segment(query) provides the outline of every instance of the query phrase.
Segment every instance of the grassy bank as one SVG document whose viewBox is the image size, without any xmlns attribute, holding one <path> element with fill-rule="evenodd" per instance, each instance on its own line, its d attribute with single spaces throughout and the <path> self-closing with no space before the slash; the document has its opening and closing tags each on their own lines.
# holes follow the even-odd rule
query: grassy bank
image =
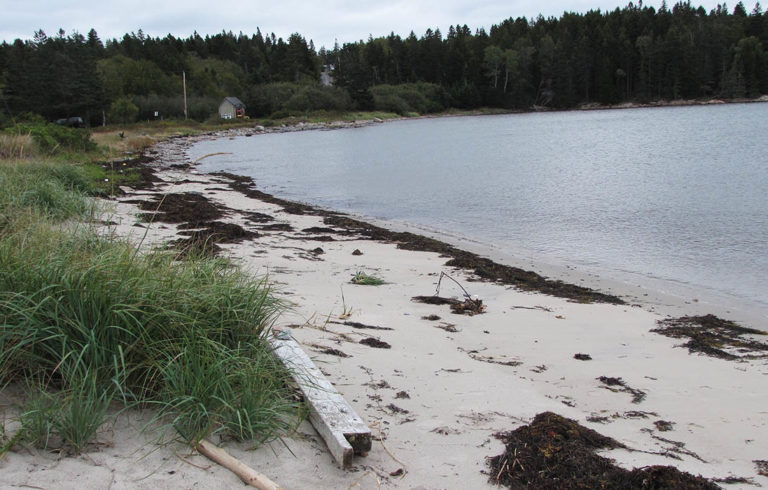
<svg viewBox="0 0 768 490">
<path fill-rule="evenodd" d="M 153 408 L 161 427 L 173 427 L 184 440 L 194 442 L 213 433 L 261 442 L 278 436 L 296 426 L 304 412 L 287 386 L 289 374 L 272 356 L 264 335 L 284 307 L 272 294 L 266 280 L 250 277 L 225 260 L 191 256 L 179 260 L 177 253 L 160 250 L 139 253 L 134 244 L 113 236 L 105 236 L 90 224 L 98 207 L 91 196 L 101 191 L 96 184 L 102 176 L 90 162 L 101 149 L 46 156 L 38 144 L 22 134 L 23 141 L 0 142 L 10 155 L 0 160 L 0 238 L 0 390 L 11 384 L 24 387 L 26 401 L 17 409 L 19 430 L 0 428 L 0 454 L 22 443 L 77 452 L 84 450 L 110 416 L 123 407 Z M 27 147 L 25 154 L 14 153 L 21 143 Z"/>
</svg>

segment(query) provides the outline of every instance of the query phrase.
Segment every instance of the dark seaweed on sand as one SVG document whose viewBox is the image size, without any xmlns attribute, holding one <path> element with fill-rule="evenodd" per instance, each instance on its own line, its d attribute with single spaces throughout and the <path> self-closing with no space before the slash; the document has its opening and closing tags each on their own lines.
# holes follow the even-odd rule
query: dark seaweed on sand
<svg viewBox="0 0 768 490">
<path fill-rule="evenodd" d="M 200 223 L 199 226 L 194 226 L 195 230 L 179 232 L 186 237 L 171 241 L 171 245 L 185 253 L 194 255 L 199 254 L 209 256 L 213 256 L 221 251 L 217 244 L 224 243 L 239 243 L 246 240 L 256 239 L 260 236 L 256 233 L 245 229 L 237 224 L 212 221 L 213 222 Z M 194 227 L 192 225 L 186 224 L 179 227 L 181 229 L 187 229 Z"/>
<path fill-rule="evenodd" d="M 347 358 L 351 357 L 351 356 L 338 349 L 333 348 L 324 346 L 317 344 L 311 344 L 311 347 L 315 348 L 320 352 L 326 354 L 335 356 L 343 358 Z"/>
<path fill-rule="evenodd" d="M 623 381 L 621 377 L 613 377 L 601 376 L 596 378 L 607 387 L 613 391 L 617 391 L 629 393 L 633 396 L 632 403 L 641 403 L 646 398 L 646 394 L 644 391 L 630 387 Z"/>
<path fill-rule="evenodd" d="M 284 211 L 290 214 L 301 215 L 316 215 L 321 213 L 317 209 L 309 205 L 283 200 L 266 193 L 256 190 L 253 186 L 254 182 L 250 177 L 242 176 L 225 172 L 219 172 L 210 174 L 222 177 L 228 180 L 227 184 L 233 189 L 249 197 L 269 203 L 276 204 L 282 207 Z"/>
<path fill-rule="evenodd" d="M 255 189 L 251 178 L 227 173 L 214 174 L 230 180 L 229 187 L 250 197 L 282 206 L 285 212 L 291 214 L 323 216 L 325 224 L 334 228 L 334 232 L 347 235 L 353 233 L 372 240 L 395 242 L 400 249 L 435 252 L 450 258 L 446 265 L 472 271 L 482 279 L 512 285 L 521 289 L 539 292 L 580 302 L 599 302 L 615 304 L 625 304 L 620 298 L 575 285 L 556 280 L 549 280 L 534 272 L 495 263 L 489 259 L 456 248 L 441 241 L 407 232 L 395 232 L 357 220 L 348 217 L 344 215 L 304 204 L 281 199 Z"/>
<path fill-rule="evenodd" d="M 349 321 L 339 322 L 335 321 L 331 321 L 330 323 L 339 324 L 352 327 L 352 328 L 359 329 L 383 330 L 394 330 L 390 327 L 386 327 L 371 325 L 363 324 L 359 322 Z"/>
<path fill-rule="evenodd" d="M 689 316 L 658 321 L 659 327 L 650 331 L 674 338 L 689 340 L 680 346 L 688 348 L 689 352 L 702 354 L 727 360 L 762 357 L 768 356 L 768 343 L 765 338 L 761 341 L 743 337 L 747 335 L 754 335 L 767 336 L 766 332 L 750 328 L 743 327 L 731 321 L 727 321 L 710 314 L 705 316 Z M 733 354 L 734 350 L 742 355 Z M 731 352 L 725 351 L 727 347 Z"/>
<path fill-rule="evenodd" d="M 152 221 L 170 223 L 187 223 L 195 227 L 200 226 L 207 222 L 217 220 L 224 216 L 224 207 L 217 205 L 201 194 L 192 192 L 187 192 L 154 196 L 151 200 L 136 202 L 140 210 L 149 211 L 141 216 L 147 221 Z"/>
<path fill-rule="evenodd" d="M 374 348 L 389 349 L 391 348 L 391 345 L 386 342 L 377 339 L 370 337 L 372 338 L 365 338 L 358 343 L 362 344 L 367 345 Z"/>
<path fill-rule="evenodd" d="M 494 434 L 506 445 L 503 453 L 489 459 L 491 483 L 517 489 L 529 488 L 544 489 L 580 488 L 591 489 L 718 489 L 718 486 L 701 477 L 682 472 L 671 466 L 653 466 L 631 470 L 626 470 L 615 465 L 612 460 L 595 454 L 598 449 L 625 448 L 621 443 L 582 426 L 575 421 L 550 412 L 539 413 L 532 422 L 509 432 Z"/>
<path fill-rule="evenodd" d="M 461 250 L 438 240 L 407 232 L 395 232 L 334 213 L 326 213 L 324 220 L 326 224 L 347 229 L 374 240 L 396 242 L 399 249 L 436 252 L 449 258 L 447 266 L 470 270 L 482 279 L 512 285 L 524 290 L 538 291 L 547 294 L 580 302 L 600 302 L 616 304 L 625 304 L 620 298 L 575 285 L 547 279 L 534 272 L 500 264 L 472 253 Z"/>
</svg>

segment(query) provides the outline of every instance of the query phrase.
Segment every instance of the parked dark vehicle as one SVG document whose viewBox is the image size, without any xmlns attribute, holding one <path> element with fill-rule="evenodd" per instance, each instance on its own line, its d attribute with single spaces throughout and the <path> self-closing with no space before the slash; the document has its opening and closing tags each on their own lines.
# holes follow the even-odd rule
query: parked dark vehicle
<svg viewBox="0 0 768 490">
<path fill-rule="evenodd" d="M 63 118 L 55 120 L 56 124 L 63 125 L 69 127 L 81 128 L 85 127 L 84 120 L 80 117 L 71 117 L 67 118 Z"/>
</svg>

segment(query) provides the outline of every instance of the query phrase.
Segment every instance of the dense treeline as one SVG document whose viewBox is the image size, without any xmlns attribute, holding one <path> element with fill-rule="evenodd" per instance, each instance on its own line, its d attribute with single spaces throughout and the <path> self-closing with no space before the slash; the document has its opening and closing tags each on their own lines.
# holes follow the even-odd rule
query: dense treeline
<svg viewBox="0 0 768 490">
<path fill-rule="evenodd" d="M 223 96 L 237 96 L 245 102 L 252 117 L 320 110 L 380 109 L 399 113 L 439 111 L 449 107 L 472 108 L 483 106 L 520 109 L 535 107 L 567 108 L 586 103 L 614 104 L 622 102 L 711 97 L 738 98 L 768 93 L 768 16 L 757 3 L 750 13 L 740 1 L 731 13 L 724 4 L 709 12 L 680 1 L 670 9 L 664 4 L 657 10 L 639 3 L 609 12 L 565 13 L 559 18 L 510 18 L 486 30 L 471 31 L 467 25 L 451 26 L 445 35 L 438 29 L 404 38 L 395 34 L 318 50 L 298 33 L 284 40 L 273 35 L 223 33 L 211 36 L 151 38 L 140 31 L 103 43 L 93 29 L 87 35 L 59 33 L 51 38 L 39 30 L 31 40 L 0 44 L 0 85 L 5 115 L 33 112 L 51 119 L 78 115 L 97 125 L 106 114 L 107 121 L 118 122 L 152 118 L 156 110 L 164 117 L 183 116 L 182 71 L 186 74 L 190 118 L 204 119 L 213 115 Z M 320 72 L 329 66 L 335 87 L 320 85 Z"/>
<path fill-rule="evenodd" d="M 404 39 L 396 35 L 349 44 L 324 56 L 336 66 L 337 83 L 348 88 L 355 101 L 362 105 L 378 103 L 370 87 L 426 82 L 440 86 L 442 93 L 432 100 L 441 104 L 469 108 L 481 105 L 509 108 L 529 108 L 535 105 L 564 108 L 590 102 L 606 104 L 663 99 L 684 99 L 715 96 L 727 98 L 753 96 L 768 92 L 768 65 L 765 50 L 768 45 L 768 14 L 763 13 L 758 3 L 749 15 L 741 2 L 729 13 L 725 4 L 709 12 L 680 1 L 670 10 L 664 5 L 659 9 L 632 5 L 609 12 L 591 11 L 585 14 L 565 13 L 560 18 L 508 19 L 486 31 L 472 33 L 467 26 L 452 26 L 445 37 L 439 30 L 429 31 L 419 39 L 413 34 Z"/>
</svg>

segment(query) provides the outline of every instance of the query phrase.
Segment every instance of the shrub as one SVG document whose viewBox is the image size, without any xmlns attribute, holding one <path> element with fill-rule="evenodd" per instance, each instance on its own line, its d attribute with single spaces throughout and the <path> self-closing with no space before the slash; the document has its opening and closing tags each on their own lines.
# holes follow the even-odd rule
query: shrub
<svg viewBox="0 0 768 490">
<path fill-rule="evenodd" d="M 288 110 L 301 111 L 315 111 L 319 110 L 332 111 L 346 111 L 351 109 L 352 105 L 352 101 L 348 93 L 343 89 L 335 87 L 328 87 L 317 85 L 309 85 L 301 88 L 287 101 L 285 106 Z"/>
<path fill-rule="evenodd" d="M 380 85 L 369 88 L 373 98 L 375 109 L 393 112 L 403 115 L 409 112 L 427 113 L 438 112 L 445 108 L 447 96 L 443 88 L 437 85 L 428 83 L 411 83 L 413 84 L 390 85 Z"/>
<path fill-rule="evenodd" d="M 23 112 L 16 117 L 16 123 L 41 124 L 46 124 L 46 119 L 41 115 L 31 112 Z"/>
<path fill-rule="evenodd" d="M 4 128 L 11 125 L 13 121 L 12 120 L 12 119 L 4 110 L 0 109 L 0 129 Z"/>
<path fill-rule="evenodd" d="M 179 119 L 184 118 L 184 101 L 183 96 L 170 96 L 152 94 L 145 96 L 136 96 L 131 100 L 138 108 L 138 119 L 142 120 L 171 119 Z M 218 120 L 217 112 L 218 106 L 221 100 L 214 97 L 208 97 L 190 96 L 187 101 L 187 109 L 189 118 L 197 121 Z M 158 118 L 155 117 L 155 112 L 158 112 Z"/>
<path fill-rule="evenodd" d="M 450 88 L 450 106 L 460 108 L 474 108 L 480 106 L 482 103 L 482 96 L 475 85 L 469 84 L 464 84 Z M 504 107 L 508 107 L 506 104 Z"/>
<path fill-rule="evenodd" d="M 96 149 L 96 145 L 90 138 L 90 134 L 86 129 L 70 128 L 61 125 L 45 123 L 20 123 L 5 130 L 5 134 L 19 136 L 30 135 L 33 139 L 39 152 L 50 154 L 57 154 L 68 151 L 75 152 L 88 152 Z"/>
<path fill-rule="evenodd" d="M 147 148 L 155 143 L 155 140 L 148 136 L 140 135 L 138 136 L 133 136 L 127 139 L 126 144 L 126 148 L 133 153 L 141 153 Z"/>
<path fill-rule="evenodd" d="M 399 115 L 404 115 L 410 111 L 410 106 L 404 99 L 395 94 L 382 91 L 380 91 L 374 95 L 374 104 L 376 109 L 382 111 L 393 112 Z"/>
<path fill-rule="evenodd" d="M 190 97 L 188 100 L 188 117 L 197 121 L 204 121 L 213 116 L 217 117 L 218 109 L 221 100 L 213 97 Z"/>
<path fill-rule="evenodd" d="M 137 96 L 133 98 L 133 102 L 139 109 L 138 117 L 143 120 L 155 120 L 154 112 L 158 111 L 160 119 L 177 118 L 184 118 L 184 105 L 183 96 L 164 96 L 155 94 L 151 94 L 146 96 Z"/>
<path fill-rule="evenodd" d="M 275 83 L 256 85 L 252 87 L 245 101 L 249 115 L 260 117 L 267 116 L 285 108 L 288 101 L 292 98 L 299 88 L 297 84 L 282 82 L 280 83 Z"/>
<path fill-rule="evenodd" d="M 124 124 L 135 122 L 139 113 L 139 109 L 128 97 L 123 97 L 112 102 L 108 115 L 108 119 L 113 123 Z"/>
</svg>

